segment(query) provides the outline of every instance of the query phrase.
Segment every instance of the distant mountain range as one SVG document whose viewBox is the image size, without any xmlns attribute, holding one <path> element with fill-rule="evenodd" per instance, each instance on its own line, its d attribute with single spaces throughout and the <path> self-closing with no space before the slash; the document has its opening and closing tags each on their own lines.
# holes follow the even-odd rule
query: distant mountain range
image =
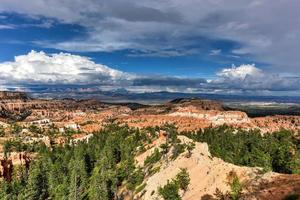
<svg viewBox="0 0 300 200">
<path fill-rule="evenodd" d="M 38 91 L 29 93 L 29 95 L 36 98 L 57 99 L 93 99 L 109 103 L 126 104 L 130 103 L 131 107 L 138 107 L 148 104 L 159 104 L 182 98 L 196 98 L 214 100 L 222 102 L 225 110 L 238 110 L 246 112 L 250 117 L 254 117 L 272 115 L 300 115 L 300 97 L 294 96 L 260 96 L 238 95 L 230 95 L 195 93 L 191 94 L 191 93 L 154 92 L 142 93 L 135 93 L 122 89 L 123 90 L 107 91 L 83 91 L 65 90 L 59 91 Z"/>
<path fill-rule="evenodd" d="M 65 98 L 84 99 L 95 99 L 106 102 L 134 102 L 148 104 L 153 104 L 165 102 L 170 101 L 177 98 L 191 98 L 195 97 L 199 98 L 206 99 L 216 100 L 224 102 L 264 102 L 287 103 L 293 103 L 300 104 L 300 96 L 260 96 L 238 95 L 209 94 L 201 93 L 190 93 L 168 92 L 158 92 L 136 93 L 130 92 L 124 89 L 120 90 L 110 91 L 76 91 L 72 90 L 52 91 L 38 91 L 30 92 L 29 94 L 34 97 L 45 98 L 56 98 L 61 99 Z"/>
<path fill-rule="evenodd" d="M 122 89 L 123 90 L 107 91 L 87 91 L 65 90 L 44 90 L 31 92 L 27 93 L 29 97 L 44 99 L 63 99 L 76 100 L 93 99 L 103 103 L 125 105 L 133 109 L 147 106 L 169 102 L 173 102 L 176 100 L 197 98 L 204 100 L 215 100 L 221 102 L 225 110 L 237 110 L 246 112 L 250 117 L 254 117 L 272 115 L 300 115 L 300 97 L 290 96 L 283 97 L 277 96 L 251 96 L 210 94 L 197 93 L 199 94 L 183 93 L 160 92 L 144 93 L 135 93 Z M 5 97 L 14 98 L 14 94 L 16 97 L 29 98 L 23 93 L 12 93 L 0 92 L 0 101 L 2 96 Z"/>
</svg>

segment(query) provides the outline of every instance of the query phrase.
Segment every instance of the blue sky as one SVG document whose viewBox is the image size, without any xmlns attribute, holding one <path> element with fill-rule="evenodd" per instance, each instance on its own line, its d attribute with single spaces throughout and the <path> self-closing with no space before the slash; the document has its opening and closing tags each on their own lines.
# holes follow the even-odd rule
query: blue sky
<svg viewBox="0 0 300 200">
<path fill-rule="evenodd" d="M 246 56 L 237 58 L 230 56 L 230 51 L 240 44 L 229 40 L 216 40 L 205 38 L 195 38 L 196 41 L 189 47 L 200 51 L 194 54 L 180 56 L 140 55 L 137 49 L 127 49 L 108 52 L 103 51 L 95 52 L 87 50 L 83 52 L 69 51 L 48 47 L 38 44 L 38 42 L 52 42 L 56 43 L 68 40 L 75 39 L 79 40 L 88 37 L 86 28 L 82 27 L 81 25 L 61 23 L 55 19 L 39 18 L 32 18 L 23 14 L 13 13 L 1 13 L 0 24 L 12 26 L 13 27 L 0 30 L 0 49 L 1 53 L 0 58 L 1 62 L 13 60 L 14 56 L 26 54 L 31 50 L 42 51 L 49 53 L 67 52 L 92 58 L 95 62 L 104 64 L 123 71 L 142 74 L 157 74 L 171 76 L 202 77 L 207 78 L 214 77 L 216 72 L 225 66 L 230 66 L 233 64 L 239 65 L 245 63 L 251 63 L 255 62 Z M 220 54 L 216 55 L 212 55 L 212 51 L 217 51 L 221 50 Z"/>
<path fill-rule="evenodd" d="M 30 66 L 34 70 L 40 71 L 30 60 L 29 51 L 34 50 L 37 54 L 41 51 L 48 55 L 50 60 L 52 54 L 67 53 L 85 58 L 90 58 L 95 65 L 100 64 L 114 70 L 136 76 L 135 79 L 160 77 L 164 79 L 178 78 L 184 80 L 204 79 L 209 83 L 191 88 L 184 84 L 176 89 L 172 84 L 167 88 L 156 88 L 152 90 L 188 91 L 224 93 L 242 93 L 250 91 L 254 93 L 273 94 L 280 88 L 287 94 L 299 94 L 299 87 L 295 87 L 299 82 L 300 71 L 299 64 L 298 47 L 300 43 L 300 26 L 297 8 L 300 4 L 295 0 L 273 2 L 269 0 L 247 0 L 242 2 L 235 0 L 207 0 L 203 1 L 189 0 L 183 2 L 178 0 L 158 1 L 144 0 L 140 1 L 130 0 L 125 1 L 117 0 L 58 1 L 30 0 L 25 2 L 20 0 L 0 0 L 0 61 L 2 68 L 2 89 L 9 83 L 17 81 L 19 85 L 31 83 L 28 79 L 20 80 L 25 77 L 12 77 L 10 81 L 8 77 L 15 70 Z M 26 59 L 27 65 L 22 66 L 15 60 L 15 56 L 27 55 Z M 233 72 L 228 77 L 223 74 L 225 70 Z M 150 88 L 154 85 L 143 85 L 141 89 Z M 242 87 L 236 87 L 228 83 L 234 82 Z M 131 88 L 132 84 L 117 87 Z M 53 84 L 53 79 L 49 76 L 47 80 Z M 251 73 L 259 70 L 260 76 Z M 13 65 L 11 72 L 5 69 Z M 40 81 L 41 77 L 35 77 L 35 81 Z M 266 82 L 266 77 L 271 80 Z M 284 83 L 279 87 L 279 82 Z"/>
</svg>

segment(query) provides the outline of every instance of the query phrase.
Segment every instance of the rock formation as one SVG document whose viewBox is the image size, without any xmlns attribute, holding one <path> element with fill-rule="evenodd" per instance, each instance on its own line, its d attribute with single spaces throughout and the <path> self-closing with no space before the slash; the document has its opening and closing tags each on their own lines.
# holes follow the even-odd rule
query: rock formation
<svg viewBox="0 0 300 200">
<path fill-rule="evenodd" d="M 30 99 L 25 92 L 18 92 L 4 91 L 0 91 L 0 99 L 1 101 L 6 100 L 26 100 Z"/>
<path fill-rule="evenodd" d="M 189 174 L 191 179 L 187 191 L 181 194 L 183 200 L 190 200 L 209 199 L 213 200 L 218 199 L 215 195 L 217 190 L 218 191 L 224 194 L 231 190 L 228 178 L 233 171 L 238 177 L 243 186 L 243 193 L 246 199 L 258 200 L 262 199 L 266 200 L 269 199 L 280 200 L 289 195 L 289 194 L 300 193 L 300 180 L 300 175 L 284 175 L 272 172 L 263 173 L 261 168 L 253 167 L 248 167 L 238 166 L 225 162 L 221 159 L 211 156 L 207 143 L 196 143 L 195 148 L 192 152 L 191 157 L 187 157 L 187 152 L 182 153 L 177 159 L 173 160 L 168 158 L 169 154 L 153 167 L 159 168 L 160 170 L 146 178 L 144 191 L 135 195 L 136 199 L 151 200 L 162 199 L 158 194 L 158 188 L 161 186 L 166 185 L 168 181 L 174 178 L 181 168 L 185 168 Z M 145 158 L 153 153 L 155 148 L 160 148 L 161 144 L 165 143 L 165 138 L 159 138 L 152 147 L 140 155 L 136 158 L 138 165 L 143 166 Z M 178 136 L 182 143 L 189 143 L 191 140 L 183 136 Z"/>
<path fill-rule="evenodd" d="M 182 107 L 193 106 L 197 108 L 199 110 L 215 110 L 222 111 L 224 110 L 222 105 L 220 102 L 211 100 L 205 100 L 197 98 L 178 98 L 180 99 L 175 99 L 169 102 L 168 104 L 174 105 Z"/>
</svg>

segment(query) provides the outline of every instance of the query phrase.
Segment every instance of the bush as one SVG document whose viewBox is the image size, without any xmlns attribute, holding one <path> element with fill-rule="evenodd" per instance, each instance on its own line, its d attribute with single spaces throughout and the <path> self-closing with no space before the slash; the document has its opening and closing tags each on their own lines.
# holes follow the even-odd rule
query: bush
<svg viewBox="0 0 300 200">
<path fill-rule="evenodd" d="M 171 181 L 168 180 L 167 184 L 164 186 L 159 188 L 158 191 L 159 195 L 161 195 L 162 196 L 164 200 L 181 200 L 181 198 L 179 194 L 179 189 L 181 189 L 186 192 L 190 183 L 190 178 L 188 173 L 186 169 L 181 169 L 181 170 L 176 176 L 176 178 Z"/>
<path fill-rule="evenodd" d="M 10 128 L 11 128 L 11 133 L 13 134 L 17 134 L 21 133 L 22 129 L 22 127 L 17 124 L 13 123 L 15 124 L 12 124 Z"/>
<path fill-rule="evenodd" d="M 133 190 L 139 185 L 143 182 L 144 178 L 144 174 L 141 168 L 139 168 L 139 169 L 135 171 L 130 175 L 129 174 L 128 181 L 128 188 L 131 190 Z"/>
<path fill-rule="evenodd" d="M 231 189 L 231 196 L 233 200 L 237 200 L 240 199 L 241 194 L 242 190 L 242 186 L 239 180 L 239 178 L 235 175 L 233 178 L 233 179 L 230 185 Z"/>
<path fill-rule="evenodd" d="M 186 144 L 186 148 L 188 152 L 187 156 L 189 159 L 192 155 L 192 151 L 195 149 L 195 145 L 196 146 L 194 142 L 190 142 Z"/>
<path fill-rule="evenodd" d="M 179 155 L 185 151 L 185 145 L 183 144 L 177 143 L 173 146 L 171 159 L 175 160 Z"/>
<path fill-rule="evenodd" d="M 155 167 L 153 169 L 153 167 L 149 169 L 149 174 L 150 176 L 158 172 L 159 172 L 161 167 L 159 166 Z"/>
<path fill-rule="evenodd" d="M 180 172 L 178 173 L 176 177 L 176 181 L 179 186 L 179 188 L 185 191 L 187 191 L 188 187 L 190 183 L 190 180 L 189 173 L 188 173 L 186 168 L 182 168 Z"/>
<path fill-rule="evenodd" d="M 144 162 L 145 167 L 147 165 L 158 163 L 156 162 L 160 161 L 162 155 L 157 148 L 156 148 L 153 153 L 149 156 L 147 156 Z"/>
<path fill-rule="evenodd" d="M 235 200 L 244 199 L 242 192 L 243 188 L 243 186 L 240 182 L 238 177 L 235 171 L 231 171 L 228 175 L 227 177 L 228 181 L 228 185 L 230 186 L 231 190 L 230 192 L 222 193 L 222 191 L 221 190 L 217 188 L 214 195 L 218 198 L 216 199 L 225 200 Z"/>
<path fill-rule="evenodd" d="M 30 125 L 29 128 L 28 128 L 31 133 L 37 134 L 41 134 L 44 132 L 40 129 L 42 128 L 40 128 L 35 125 Z"/>
<path fill-rule="evenodd" d="M 173 181 L 169 182 L 168 180 L 168 183 L 164 186 L 159 188 L 158 191 L 159 195 L 161 195 L 162 196 L 164 200 L 181 200 L 181 198 L 179 194 L 179 187 L 177 183 Z"/>
</svg>

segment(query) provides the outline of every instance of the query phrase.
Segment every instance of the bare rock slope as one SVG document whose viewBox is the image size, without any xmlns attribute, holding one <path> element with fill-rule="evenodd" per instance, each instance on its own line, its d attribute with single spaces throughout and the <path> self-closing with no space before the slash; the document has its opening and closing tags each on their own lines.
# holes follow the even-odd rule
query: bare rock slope
<svg viewBox="0 0 300 200">
<path fill-rule="evenodd" d="M 231 190 L 228 178 L 232 172 L 236 173 L 243 185 L 243 192 L 246 199 L 267 199 L 272 197 L 272 199 L 282 199 L 286 196 L 295 192 L 300 192 L 292 183 L 300 183 L 300 176 L 295 175 L 282 175 L 273 172 L 263 173 L 260 168 L 238 166 L 225 162 L 221 159 L 211 156 L 207 143 L 196 143 L 195 149 L 193 151 L 191 157 L 186 157 L 186 152 L 182 154 L 175 160 L 167 160 L 163 158 L 157 165 L 160 167 L 159 171 L 145 180 L 146 186 L 142 192 L 136 195 L 136 199 L 153 200 L 162 199 L 158 193 L 158 188 L 167 184 L 168 180 L 173 180 L 179 172 L 181 168 L 186 168 L 190 176 L 190 184 L 186 192 L 181 192 L 181 196 L 183 200 L 215 199 L 215 195 L 217 190 L 221 191 L 224 194 L 231 191 Z M 163 138 L 160 138 L 152 148 L 137 157 L 137 161 L 142 167 L 145 158 L 153 152 L 154 148 L 159 148 L 160 144 L 164 143 Z M 183 136 L 178 136 L 182 143 L 187 143 L 191 140 Z M 281 180 L 283 176 L 285 181 L 281 181 L 282 187 L 275 180 Z M 288 178 L 293 181 L 289 183 Z M 277 187 L 273 187 L 275 183 Z M 275 193 L 277 196 L 274 197 Z"/>
</svg>

